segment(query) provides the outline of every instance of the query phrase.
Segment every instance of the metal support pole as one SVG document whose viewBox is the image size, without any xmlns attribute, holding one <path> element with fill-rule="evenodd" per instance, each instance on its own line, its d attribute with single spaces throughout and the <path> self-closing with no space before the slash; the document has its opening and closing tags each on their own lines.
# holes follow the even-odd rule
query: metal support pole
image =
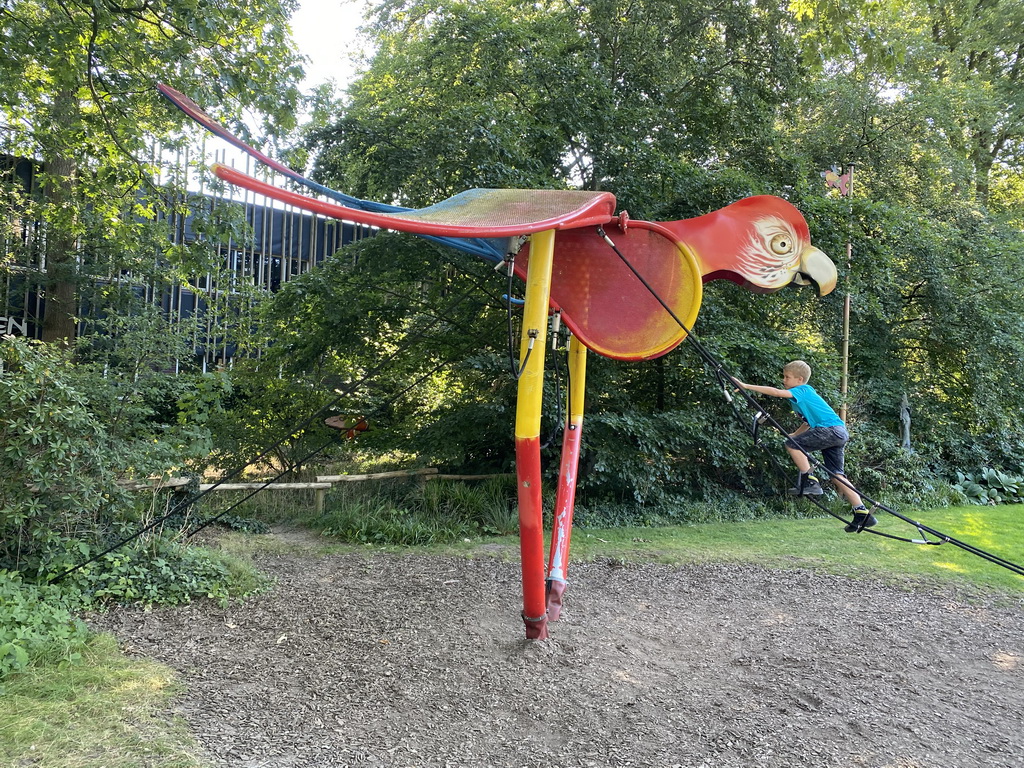
<svg viewBox="0 0 1024 768">
<path fill-rule="evenodd" d="M 548 636 L 544 572 L 543 516 L 540 456 L 540 434 L 547 324 L 555 232 L 549 230 L 532 235 L 523 312 L 523 333 L 520 352 L 521 369 L 518 385 L 515 431 L 516 463 L 523 597 L 523 617 L 527 639 L 544 639 Z"/>
<path fill-rule="evenodd" d="M 550 620 L 558 620 L 562 604 L 562 597 L 566 587 L 569 553 L 582 431 L 586 376 L 587 348 L 573 335 L 569 341 L 569 385 L 567 416 L 563 439 L 561 463 L 554 509 L 554 518 L 548 566 L 547 589 L 547 609 Z"/>
</svg>

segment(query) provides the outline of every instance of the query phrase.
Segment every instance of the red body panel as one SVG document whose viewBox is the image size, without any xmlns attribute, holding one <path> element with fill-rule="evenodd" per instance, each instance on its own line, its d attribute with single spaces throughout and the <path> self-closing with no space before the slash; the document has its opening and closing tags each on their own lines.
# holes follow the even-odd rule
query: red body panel
<svg viewBox="0 0 1024 768">
<path fill-rule="evenodd" d="M 552 275 L 551 302 L 562 310 L 564 322 L 588 349 L 607 357 L 626 360 L 652 359 L 672 351 L 687 334 L 593 227 L 559 233 Z M 701 274 L 696 261 L 659 225 L 648 222 L 631 222 L 626 232 L 609 226 L 608 233 L 618 249 L 688 328 L 695 321 L 702 295 Z M 516 274 L 524 279 L 529 260 L 528 250 L 517 255 L 515 263 Z"/>
</svg>

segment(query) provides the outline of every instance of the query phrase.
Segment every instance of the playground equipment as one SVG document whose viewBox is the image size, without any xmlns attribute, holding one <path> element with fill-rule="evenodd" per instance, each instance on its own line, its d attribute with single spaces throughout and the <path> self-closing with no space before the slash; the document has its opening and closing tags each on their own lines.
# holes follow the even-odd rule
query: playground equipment
<svg viewBox="0 0 1024 768">
<path fill-rule="evenodd" d="M 161 84 L 161 93 L 196 121 L 280 173 L 335 201 L 331 203 L 271 185 L 224 165 L 214 166 L 215 175 L 232 184 L 321 215 L 423 236 L 496 262 L 503 261 L 526 283 L 515 433 L 524 622 L 527 639 L 547 638 L 549 621 L 559 617 L 566 583 L 578 462 L 583 420 L 587 350 L 617 360 L 645 360 L 667 354 L 688 336 L 700 308 L 703 282 L 725 278 L 762 294 L 790 285 L 816 283 L 821 296 L 835 288 L 836 268 L 826 255 L 811 245 L 807 224 L 795 206 L 775 196 L 754 196 L 694 219 L 660 223 L 630 220 L 626 212 L 616 213 L 616 199 L 611 193 L 567 190 L 473 189 L 427 208 L 408 209 L 360 200 L 312 182 L 234 137 L 183 94 Z M 549 557 L 545 569 L 542 512 L 540 434 L 546 337 L 549 313 L 555 312 L 572 332 L 569 347 L 571 389 L 562 452 Z"/>
</svg>

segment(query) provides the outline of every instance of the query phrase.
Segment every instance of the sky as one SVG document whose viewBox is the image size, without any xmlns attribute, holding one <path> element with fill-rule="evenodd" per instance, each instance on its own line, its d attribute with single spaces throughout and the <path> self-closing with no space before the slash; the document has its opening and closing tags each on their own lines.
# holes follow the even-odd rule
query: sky
<svg viewBox="0 0 1024 768">
<path fill-rule="evenodd" d="M 293 34 L 299 51 L 312 60 L 306 66 L 307 75 L 303 85 L 307 88 L 333 78 L 341 89 L 348 84 L 354 73 L 354 67 L 348 56 L 353 52 L 357 52 L 354 41 L 357 27 L 361 24 L 365 0 L 300 0 L 299 7 L 291 19 Z"/>
</svg>

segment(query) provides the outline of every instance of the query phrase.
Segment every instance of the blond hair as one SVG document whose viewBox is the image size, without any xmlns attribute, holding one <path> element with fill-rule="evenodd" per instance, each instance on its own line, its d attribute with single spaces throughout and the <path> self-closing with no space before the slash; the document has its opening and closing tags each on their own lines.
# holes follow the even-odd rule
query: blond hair
<svg viewBox="0 0 1024 768">
<path fill-rule="evenodd" d="M 801 360 L 797 360 L 787 363 L 783 368 L 783 372 L 801 378 L 806 383 L 811 378 L 811 368 L 807 363 Z"/>
</svg>

